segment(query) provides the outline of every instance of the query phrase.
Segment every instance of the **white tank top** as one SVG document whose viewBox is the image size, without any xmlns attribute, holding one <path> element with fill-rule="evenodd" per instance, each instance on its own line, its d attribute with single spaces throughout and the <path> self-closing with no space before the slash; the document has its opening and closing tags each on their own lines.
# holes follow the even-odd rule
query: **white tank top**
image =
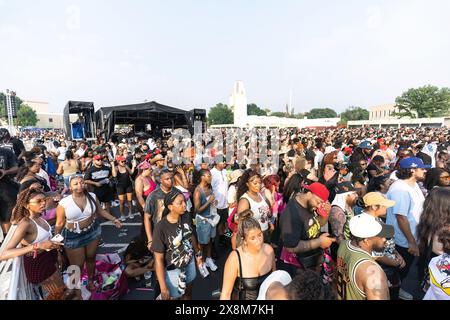
<svg viewBox="0 0 450 320">
<path fill-rule="evenodd" d="M 87 203 L 83 212 L 74 201 L 72 195 L 70 195 L 60 201 L 59 204 L 65 209 L 65 213 L 66 219 L 68 223 L 80 222 L 89 218 L 95 213 L 96 209 L 95 202 L 92 205 L 87 197 Z M 96 201 L 96 197 L 94 193 L 89 193 L 94 201 Z"/>
<path fill-rule="evenodd" d="M 269 227 L 268 222 L 269 224 L 269 219 L 270 209 L 268 205 L 261 195 L 262 194 L 258 194 L 260 201 L 261 202 L 258 202 L 254 201 L 246 192 L 240 199 L 244 198 L 248 200 L 250 205 L 250 209 L 253 213 L 253 218 L 259 222 L 262 231 L 266 231 Z"/>
<path fill-rule="evenodd" d="M 52 238 L 52 234 L 51 227 L 48 223 L 48 222 L 44 220 L 47 225 L 49 229 L 47 230 L 46 230 L 37 223 L 34 219 L 30 218 L 31 222 L 32 220 L 36 226 L 37 230 L 37 234 L 36 238 L 33 242 L 32 244 L 38 243 L 46 240 L 50 240 Z"/>
</svg>

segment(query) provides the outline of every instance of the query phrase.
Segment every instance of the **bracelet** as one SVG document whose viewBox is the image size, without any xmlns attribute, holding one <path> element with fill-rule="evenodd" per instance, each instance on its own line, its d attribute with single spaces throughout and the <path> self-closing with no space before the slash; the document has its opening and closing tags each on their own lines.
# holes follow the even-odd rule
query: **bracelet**
<svg viewBox="0 0 450 320">
<path fill-rule="evenodd" d="M 147 243 L 147 245 L 153 242 L 151 241 L 153 240 L 149 240 Z"/>
</svg>

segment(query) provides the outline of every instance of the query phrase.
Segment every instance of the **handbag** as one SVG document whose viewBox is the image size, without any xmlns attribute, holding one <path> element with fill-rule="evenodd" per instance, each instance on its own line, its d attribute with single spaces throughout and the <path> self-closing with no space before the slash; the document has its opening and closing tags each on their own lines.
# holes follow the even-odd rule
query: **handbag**
<svg viewBox="0 0 450 320">
<path fill-rule="evenodd" d="M 237 225 L 234 221 L 234 217 L 237 211 L 237 206 L 233 208 L 231 214 L 228 216 L 227 221 L 228 226 L 230 230 L 234 233 L 238 232 L 237 231 Z"/>
<path fill-rule="evenodd" d="M 96 272 L 94 276 L 95 289 L 91 295 L 90 300 L 117 300 L 128 292 L 128 281 L 126 275 L 121 268 L 121 257 L 116 253 L 112 254 L 96 254 Z M 87 270 L 85 267 L 82 278 L 85 282 L 87 279 Z"/>
</svg>

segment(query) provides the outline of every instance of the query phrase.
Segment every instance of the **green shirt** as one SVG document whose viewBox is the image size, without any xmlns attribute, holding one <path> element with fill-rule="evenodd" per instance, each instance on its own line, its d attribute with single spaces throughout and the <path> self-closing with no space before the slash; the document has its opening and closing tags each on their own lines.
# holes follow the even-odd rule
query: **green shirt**
<svg viewBox="0 0 450 320">
<path fill-rule="evenodd" d="M 366 294 L 356 285 L 356 271 L 358 266 L 367 261 L 372 262 L 377 268 L 381 268 L 379 266 L 371 255 L 365 251 L 352 245 L 349 240 L 345 240 L 339 245 L 337 260 L 337 270 L 338 274 L 337 285 L 337 289 L 340 300 L 366 300 L 367 298 Z"/>
</svg>

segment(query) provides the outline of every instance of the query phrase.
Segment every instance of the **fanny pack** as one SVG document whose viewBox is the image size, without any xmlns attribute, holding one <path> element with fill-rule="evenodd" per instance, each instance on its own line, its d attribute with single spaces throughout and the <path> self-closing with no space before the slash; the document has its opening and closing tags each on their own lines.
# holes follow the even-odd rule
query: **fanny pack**
<svg viewBox="0 0 450 320">
<path fill-rule="evenodd" d="M 324 261 L 323 250 L 321 249 L 317 249 L 317 250 L 300 255 L 297 254 L 297 260 L 305 269 L 308 268 L 312 268 L 323 263 Z"/>
</svg>

